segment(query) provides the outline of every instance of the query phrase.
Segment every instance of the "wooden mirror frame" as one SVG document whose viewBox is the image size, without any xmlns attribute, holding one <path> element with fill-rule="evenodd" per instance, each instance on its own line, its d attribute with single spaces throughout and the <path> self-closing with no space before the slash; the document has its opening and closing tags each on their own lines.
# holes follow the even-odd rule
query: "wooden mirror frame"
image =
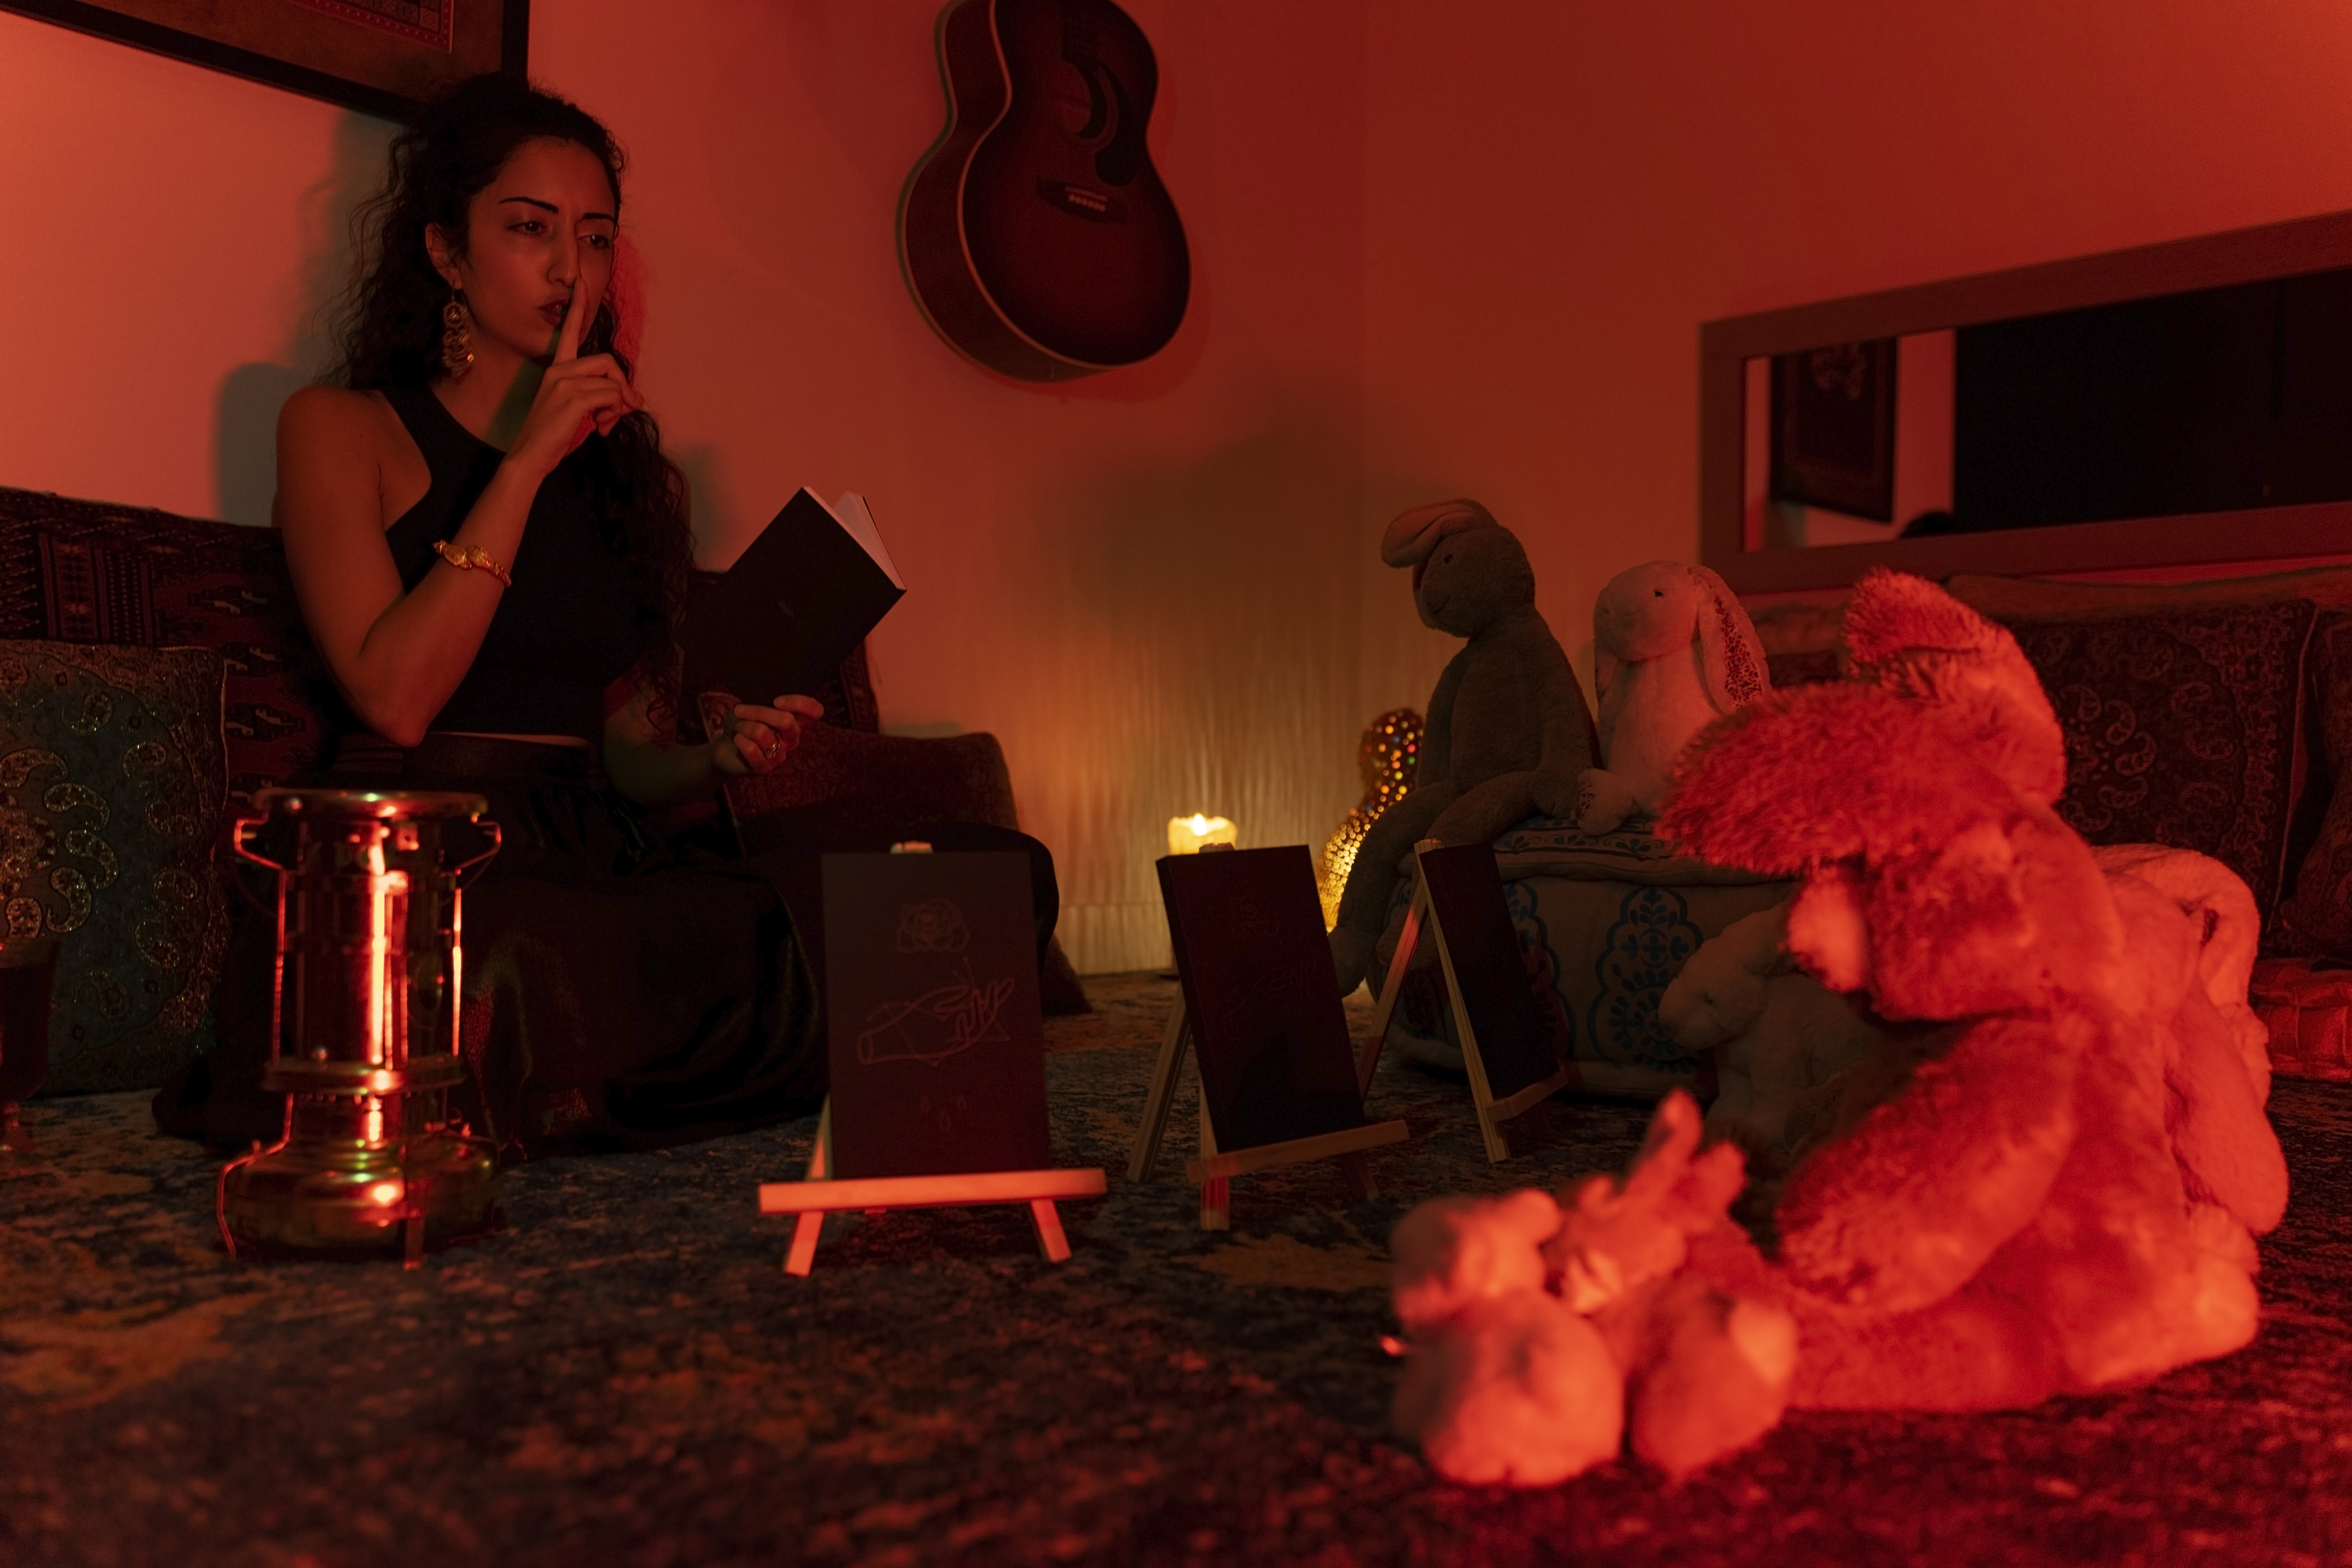
<svg viewBox="0 0 2352 1568">
<path fill-rule="evenodd" d="M 1885 565 L 1938 579 L 1956 573 L 2059 573 L 2201 563 L 2276 560 L 2352 552 L 2352 501 L 1939 535 L 1884 542 L 1748 550 L 1743 532 L 1746 363 L 1750 360 L 1842 342 L 1910 335 L 2352 266 L 2352 211 L 1711 321 L 1700 328 L 1701 558 L 1739 593 L 1784 592 L 1849 585 L 1872 567 Z"/>
</svg>

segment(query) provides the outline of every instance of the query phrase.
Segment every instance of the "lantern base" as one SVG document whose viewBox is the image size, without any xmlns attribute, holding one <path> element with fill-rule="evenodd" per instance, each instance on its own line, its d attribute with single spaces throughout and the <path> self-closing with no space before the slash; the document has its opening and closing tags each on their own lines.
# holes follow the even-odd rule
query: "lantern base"
<svg viewBox="0 0 2352 1568">
<path fill-rule="evenodd" d="M 225 1242 L 234 1256 L 315 1257 L 397 1253 L 407 1244 L 411 1222 L 421 1222 L 423 1244 L 429 1248 L 496 1225 L 496 1165 L 491 1143 L 458 1130 L 438 1127 L 401 1143 L 295 1135 L 278 1146 L 235 1160 L 221 1172 L 217 1213 Z"/>
</svg>

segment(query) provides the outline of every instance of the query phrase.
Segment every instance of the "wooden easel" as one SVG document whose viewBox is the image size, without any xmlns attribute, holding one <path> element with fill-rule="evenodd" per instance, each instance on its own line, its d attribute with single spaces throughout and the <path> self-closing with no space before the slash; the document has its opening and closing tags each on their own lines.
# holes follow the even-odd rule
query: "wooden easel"
<svg viewBox="0 0 2352 1568">
<path fill-rule="evenodd" d="M 874 1215 L 893 1208 L 959 1206 L 1002 1203 L 1027 1203 L 1043 1257 L 1051 1263 L 1067 1259 L 1070 1251 L 1055 1202 L 1059 1199 L 1101 1195 L 1106 1190 L 1105 1173 L 1100 1167 L 843 1180 L 832 1180 L 831 1118 L 829 1097 L 821 1116 L 805 1180 L 761 1184 L 758 1193 L 762 1215 L 790 1214 L 799 1216 L 782 1271 L 800 1278 L 811 1274 L 824 1217 L 828 1213 L 862 1210 Z"/>
<path fill-rule="evenodd" d="M 1371 1035 L 1359 1053 L 1359 1083 L 1368 1091 L 1409 965 L 1425 925 L 1434 938 L 1484 1142 L 1490 1163 L 1498 1163 L 1511 1156 L 1501 1125 L 1532 1109 L 1571 1080 L 1570 1071 L 1566 1068 L 1501 1100 L 1495 1100 L 1443 926 L 1435 917 L 1425 878 L 1417 873 L 1414 893 L 1375 1011 Z M 1415 844 L 1416 859 L 1423 850 L 1442 847 L 1436 839 L 1423 839 Z"/>
<path fill-rule="evenodd" d="M 1230 1178 L 1258 1171 L 1322 1159 L 1334 1159 L 1358 1198 L 1377 1196 L 1364 1154 L 1370 1149 L 1402 1141 L 1408 1136 L 1405 1121 L 1396 1120 L 1227 1152 L 1219 1152 L 1208 1110 L 1205 1085 L 1201 1085 L 1198 1156 L 1186 1163 L 1186 1180 L 1200 1186 L 1200 1227 L 1204 1230 L 1230 1230 Z M 1184 1001 L 1180 992 L 1165 1028 L 1129 1173 L 1130 1182 L 1149 1179 L 1156 1163 L 1175 1090 L 1192 1037 Z"/>
</svg>

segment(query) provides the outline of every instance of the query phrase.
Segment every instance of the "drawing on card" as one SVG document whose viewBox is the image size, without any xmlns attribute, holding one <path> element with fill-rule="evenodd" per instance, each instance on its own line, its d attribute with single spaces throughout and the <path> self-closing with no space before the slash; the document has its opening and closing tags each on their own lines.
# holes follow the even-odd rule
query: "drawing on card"
<svg viewBox="0 0 2352 1568">
<path fill-rule="evenodd" d="M 1244 890 L 1234 898 L 1229 907 L 1228 919 L 1234 935 L 1244 942 L 1255 942 L 1276 940 L 1279 932 L 1280 925 L 1274 911 L 1254 891 Z"/>
<path fill-rule="evenodd" d="M 908 1001 L 886 1003 L 868 1012 L 855 1044 L 858 1062 L 870 1066 L 893 1061 L 918 1061 L 933 1067 L 978 1045 L 1011 1040 L 1001 1017 L 1015 989 L 1011 976 L 976 983 L 966 963 L 962 979 L 943 984 Z"/>
<path fill-rule="evenodd" d="M 950 900 L 941 898 L 901 906 L 896 939 L 897 950 L 902 952 L 961 952 L 970 946 L 971 933 L 961 909 Z"/>
<path fill-rule="evenodd" d="M 969 1110 L 967 1096 L 960 1093 L 953 1096 L 951 1101 L 942 1093 L 936 1107 L 931 1097 L 926 1096 L 921 1099 L 917 1109 L 917 1117 L 926 1123 L 935 1121 L 937 1131 L 943 1134 L 953 1132 L 957 1119 Z"/>
</svg>

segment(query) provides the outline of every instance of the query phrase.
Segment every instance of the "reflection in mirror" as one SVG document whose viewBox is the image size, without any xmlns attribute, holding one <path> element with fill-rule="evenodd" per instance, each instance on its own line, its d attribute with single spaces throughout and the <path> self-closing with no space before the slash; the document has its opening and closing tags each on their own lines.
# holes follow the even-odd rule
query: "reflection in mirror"
<svg viewBox="0 0 2352 1568">
<path fill-rule="evenodd" d="M 1745 361 L 1743 531 L 1747 550 L 1880 542 L 1948 529 L 1954 511 L 1955 331 L 1941 331 Z"/>
<path fill-rule="evenodd" d="M 1748 550 L 1880 542 L 1927 536 L 2352 500 L 2352 268 L 1745 360 L 1744 545 Z"/>
</svg>

